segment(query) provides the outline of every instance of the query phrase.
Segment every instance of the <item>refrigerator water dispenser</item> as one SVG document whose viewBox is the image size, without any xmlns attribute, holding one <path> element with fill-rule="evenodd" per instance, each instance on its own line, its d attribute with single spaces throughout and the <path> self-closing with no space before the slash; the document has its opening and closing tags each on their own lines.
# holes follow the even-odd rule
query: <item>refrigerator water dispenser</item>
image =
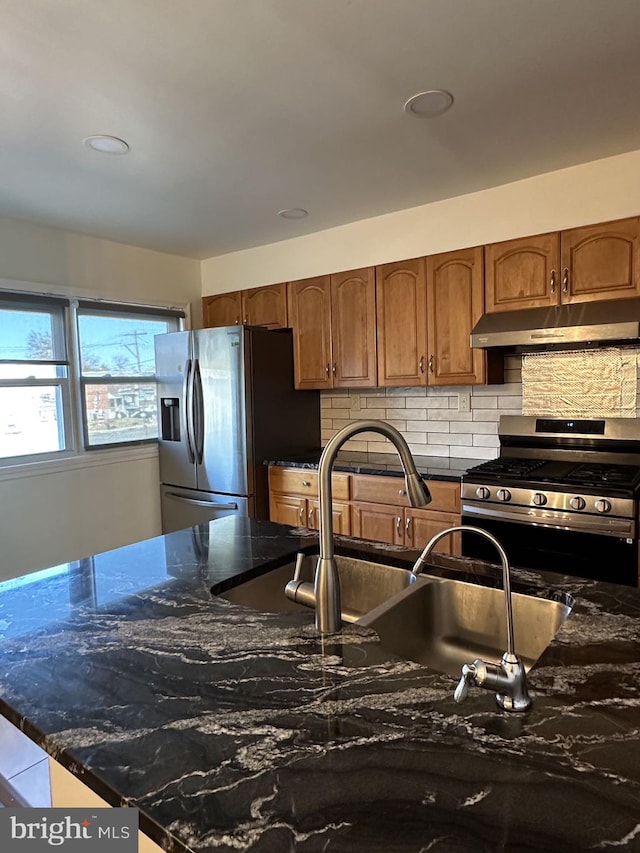
<svg viewBox="0 0 640 853">
<path fill-rule="evenodd" d="M 178 397 L 161 397 L 161 432 L 163 440 L 172 441 L 180 441 L 180 402 Z"/>
</svg>

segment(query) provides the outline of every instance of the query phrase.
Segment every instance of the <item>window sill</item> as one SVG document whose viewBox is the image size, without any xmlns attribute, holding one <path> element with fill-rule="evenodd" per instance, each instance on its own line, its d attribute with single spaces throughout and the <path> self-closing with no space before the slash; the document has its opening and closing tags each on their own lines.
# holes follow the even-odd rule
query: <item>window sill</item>
<svg viewBox="0 0 640 853">
<path fill-rule="evenodd" d="M 4 467 L 0 466 L 0 481 L 52 474 L 62 473 L 79 469 L 97 467 L 158 457 L 158 445 L 155 441 L 144 445 L 122 448 L 93 450 L 53 460 L 8 465 Z"/>
</svg>

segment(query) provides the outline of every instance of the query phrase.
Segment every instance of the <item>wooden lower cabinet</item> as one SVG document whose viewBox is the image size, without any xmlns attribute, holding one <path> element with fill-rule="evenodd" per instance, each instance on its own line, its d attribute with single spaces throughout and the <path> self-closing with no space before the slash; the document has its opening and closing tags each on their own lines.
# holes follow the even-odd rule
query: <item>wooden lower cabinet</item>
<svg viewBox="0 0 640 853">
<path fill-rule="evenodd" d="M 351 535 L 352 530 L 351 521 L 351 509 L 350 504 L 333 501 L 332 506 L 333 529 L 335 533 L 347 535 Z M 309 522 L 307 526 L 312 529 L 319 529 L 319 500 L 308 501 Z"/>
<path fill-rule="evenodd" d="M 460 516 L 454 514 L 382 504 L 352 503 L 352 535 L 359 538 L 420 549 L 424 547 L 431 537 L 441 531 L 460 524 Z M 434 551 L 459 556 L 461 552 L 461 542 L 460 533 L 456 533 L 444 538 L 436 545 Z"/>
<path fill-rule="evenodd" d="M 359 538 L 399 545 L 404 544 L 404 526 L 403 509 L 393 505 L 352 503 L 352 535 Z"/>
<path fill-rule="evenodd" d="M 441 512 L 416 509 L 405 509 L 405 545 L 421 550 L 433 536 L 441 531 L 460 524 L 460 516 Z M 440 540 L 433 551 L 457 556 L 461 556 L 461 532 L 456 532 Z"/>
<path fill-rule="evenodd" d="M 313 529 L 319 529 L 318 475 L 316 470 L 271 466 L 269 470 L 270 504 L 270 521 Z M 346 535 L 351 535 L 350 482 L 350 475 L 336 472 L 332 477 L 332 499 L 334 532 Z"/>
<path fill-rule="evenodd" d="M 460 486 L 457 482 L 434 480 L 426 481 L 432 500 L 426 509 L 413 508 L 409 506 L 403 477 L 356 474 L 351 477 L 351 489 L 352 535 L 360 538 L 419 549 L 424 547 L 431 537 L 440 531 L 460 524 Z M 454 555 L 461 555 L 461 536 L 457 533 L 441 539 L 434 551 Z"/>
<path fill-rule="evenodd" d="M 308 526 L 307 522 L 308 516 L 308 503 L 306 499 L 290 495 L 275 494 L 271 492 L 270 499 L 270 520 L 274 522 L 296 526 Z"/>
<path fill-rule="evenodd" d="M 319 530 L 319 501 L 302 498 L 291 495 L 272 494 L 270 500 L 270 520 L 279 523 Z M 332 506 L 333 526 L 334 532 L 346 535 L 351 535 L 351 516 L 349 504 L 334 501 Z"/>
<path fill-rule="evenodd" d="M 333 518 L 334 532 L 369 540 L 421 549 L 433 535 L 443 530 L 460 524 L 460 483 L 446 481 L 426 481 L 433 500 L 426 509 L 409 507 L 403 478 L 381 475 L 369 475 L 334 473 L 332 477 Z M 270 519 L 275 522 L 315 529 L 319 527 L 318 475 L 316 470 L 273 466 L 269 470 L 270 494 Z M 434 551 L 455 555 L 461 555 L 461 541 L 460 532 L 441 539 Z"/>
</svg>

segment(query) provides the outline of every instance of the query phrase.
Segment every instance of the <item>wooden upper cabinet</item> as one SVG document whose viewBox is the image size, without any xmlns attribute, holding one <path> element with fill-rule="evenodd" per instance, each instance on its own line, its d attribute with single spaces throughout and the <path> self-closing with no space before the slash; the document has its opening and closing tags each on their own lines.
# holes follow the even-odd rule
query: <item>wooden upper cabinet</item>
<svg viewBox="0 0 640 853">
<path fill-rule="evenodd" d="M 411 260 L 376 266 L 376 289 L 378 344 L 378 383 L 382 386 L 408 386 L 425 385 L 427 381 L 427 339 L 425 258 Z"/>
<path fill-rule="evenodd" d="M 243 322 L 248 325 L 262 326 L 272 329 L 287 328 L 287 306 L 286 283 L 281 283 L 242 291 L 242 312 Z"/>
<path fill-rule="evenodd" d="M 226 293 L 203 297 L 202 301 L 203 323 L 203 327 L 209 327 L 226 326 L 238 324 L 242 323 L 242 303 L 240 291 Z"/>
<path fill-rule="evenodd" d="M 331 298 L 330 275 L 289 282 L 287 289 L 289 322 L 293 329 L 295 387 L 299 389 L 327 389 L 332 387 L 331 314 Z"/>
<path fill-rule="evenodd" d="M 376 363 L 375 288 L 374 269 L 369 268 L 294 282 L 288 284 L 288 303 L 289 321 L 294 333 L 294 353 L 295 387 L 301 389 L 326 389 L 334 387 L 375 387 L 377 382 Z"/>
<path fill-rule="evenodd" d="M 467 249 L 430 256 L 426 260 L 428 339 L 429 343 L 428 364 L 428 384 L 444 386 L 459 384 L 479 384 L 486 380 L 486 355 L 481 349 L 471 349 L 470 336 L 472 329 L 483 313 L 484 299 L 483 247 L 476 247 Z"/>
<path fill-rule="evenodd" d="M 487 313 L 551 306 L 558 303 L 560 290 L 560 235 L 556 232 L 490 244 L 485 247 L 485 309 Z"/>
<path fill-rule="evenodd" d="M 485 309 L 487 313 L 563 304 L 640 297 L 639 248 L 640 218 L 634 217 L 627 219 L 576 228 L 554 233 L 538 235 L 485 246 Z"/>
<path fill-rule="evenodd" d="M 639 235 L 639 217 L 562 231 L 561 301 L 565 303 L 632 298 L 640 295 L 640 279 L 638 267 Z"/>
<path fill-rule="evenodd" d="M 375 387 L 377 383 L 375 291 L 375 268 L 368 268 L 331 275 L 331 312 L 332 370 L 333 387 Z"/>
</svg>

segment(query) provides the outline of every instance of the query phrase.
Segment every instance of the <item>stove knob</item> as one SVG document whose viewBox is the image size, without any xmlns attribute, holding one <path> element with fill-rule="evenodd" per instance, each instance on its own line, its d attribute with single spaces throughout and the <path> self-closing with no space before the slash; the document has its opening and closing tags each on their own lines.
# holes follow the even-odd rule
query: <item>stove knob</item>
<svg viewBox="0 0 640 853">
<path fill-rule="evenodd" d="M 497 498 L 501 501 L 505 502 L 511 500 L 511 493 L 508 489 L 502 488 L 497 491 Z"/>
<path fill-rule="evenodd" d="M 596 510 L 601 513 L 608 513 L 611 509 L 611 503 L 607 500 L 603 498 L 596 501 L 595 506 Z"/>
<path fill-rule="evenodd" d="M 491 493 L 489 489 L 485 487 L 478 487 L 476 490 L 476 496 L 480 499 L 484 500 L 489 499 Z"/>
<path fill-rule="evenodd" d="M 585 508 L 586 502 L 584 498 L 580 496 L 575 496 L 570 499 L 569 503 L 572 509 L 577 510 L 581 510 Z"/>
<path fill-rule="evenodd" d="M 532 498 L 532 503 L 537 506 L 544 506 L 547 502 L 547 496 L 543 493 L 535 493 Z"/>
</svg>

